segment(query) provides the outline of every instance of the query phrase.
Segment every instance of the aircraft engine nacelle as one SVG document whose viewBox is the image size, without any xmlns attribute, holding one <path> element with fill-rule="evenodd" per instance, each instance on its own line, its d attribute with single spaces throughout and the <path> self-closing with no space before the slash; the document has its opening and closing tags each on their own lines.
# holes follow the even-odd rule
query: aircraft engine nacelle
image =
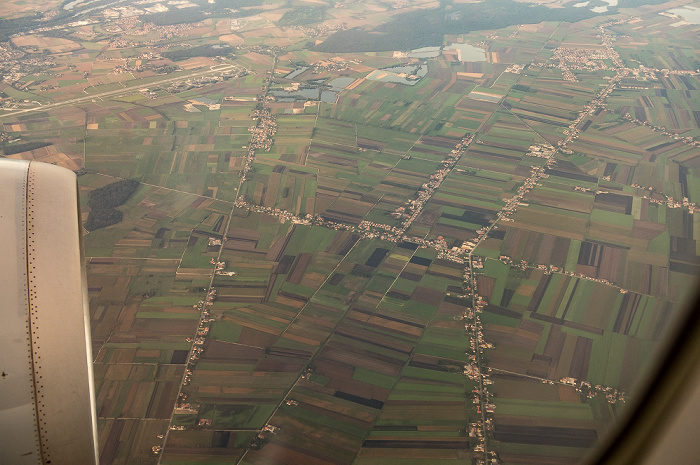
<svg viewBox="0 0 700 465">
<path fill-rule="evenodd" d="M 3 343 L 0 357 L 0 462 L 15 465 L 33 464 L 70 465 L 96 464 L 98 460 L 94 390 L 85 268 L 83 257 L 76 176 L 68 170 L 44 163 L 0 159 L 0 320 L 0 339 Z"/>
</svg>

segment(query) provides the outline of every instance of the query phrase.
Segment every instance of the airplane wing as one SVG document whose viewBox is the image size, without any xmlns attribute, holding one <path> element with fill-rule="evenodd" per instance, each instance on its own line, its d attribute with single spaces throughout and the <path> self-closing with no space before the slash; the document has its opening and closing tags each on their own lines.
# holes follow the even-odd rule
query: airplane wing
<svg viewBox="0 0 700 465">
<path fill-rule="evenodd" d="M 0 340 L 4 341 L 0 357 L 0 449 L 3 464 L 94 464 L 98 463 L 95 405 L 85 267 L 82 250 L 76 175 L 66 169 L 42 163 L 4 159 L 0 161 L 0 306 Z"/>
</svg>

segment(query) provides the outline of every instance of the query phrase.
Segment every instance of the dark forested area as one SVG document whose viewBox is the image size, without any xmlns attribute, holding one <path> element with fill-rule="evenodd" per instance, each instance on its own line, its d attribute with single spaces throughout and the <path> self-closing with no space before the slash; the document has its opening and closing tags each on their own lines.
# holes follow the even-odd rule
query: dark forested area
<svg viewBox="0 0 700 465">
<path fill-rule="evenodd" d="M 290 26 L 303 25 L 321 22 L 324 20 L 326 8 L 325 6 L 318 6 L 308 7 L 304 6 L 295 8 L 286 12 L 278 22 L 278 25 L 283 26 Z"/>
<path fill-rule="evenodd" d="M 339 31 L 314 48 L 323 52 L 350 52 L 373 51 L 408 50 L 428 46 L 441 46 L 444 34 L 460 34 L 480 30 L 496 29 L 519 24 L 530 24 L 545 21 L 579 21 L 596 15 L 587 8 L 560 8 L 554 9 L 543 6 L 516 2 L 512 0 L 491 0 L 487 2 L 461 5 L 451 5 L 450 9 L 442 8 L 414 11 L 398 15 L 391 21 L 372 30 L 356 28 Z"/>
<path fill-rule="evenodd" d="M 22 143 L 3 147 L 3 151 L 5 155 L 11 155 L 19 153 L 37 149 L 52 145 L 50 142 L 25 142 L 27 143 Z"/>
<path fill-rule="evenodd" d="M 85 224 L 85 228 L 90 231 L 109 226 L 117 223 L 121 221 L 123 216 L 116 208 L 127 201 L 140 185 L 139 181 L 131 180 L 121 180 L 91 191 L 88 203 L 90 210 Z"/>
<path fill-rule="evenodd" d="M 123 215 L 121 211 L 114 209 L 97 209 L 89 212 L 85 227 L 89 232 L 95 230 L 119 223 L 122 219 Z"/>
</svg>

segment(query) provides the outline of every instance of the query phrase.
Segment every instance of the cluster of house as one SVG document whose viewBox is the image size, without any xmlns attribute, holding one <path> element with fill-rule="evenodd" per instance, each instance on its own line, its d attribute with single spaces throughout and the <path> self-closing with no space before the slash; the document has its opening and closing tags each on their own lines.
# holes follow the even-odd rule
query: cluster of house
<svg viewBox="0 0 700 465">
<path fill-rule="evenodd" d="M 643 198 L 648 198 L 651 203 L 661 204 L 665 204 L 670 208 L 677 208 L 684 207 L 688 208 L 690 214 L 694 214 L 694 211 L 699 209 L 698 208 L 697 204 L 689 201 L 688 197 L 684 197 L 681 201 L 676 200 L 672 197 L 662 193 L 658 195 L 664 196 L 661 198 L 650 198 L 644 194 Z M 652 193 L 653 187 L 642 186 L 637 183 L 632 183 L 631 186 L 638 189 L 647 190 Z"/>
<path fill-rule="evenodd" d="M 15 47 L 11 46 L 10 42 L 0 42 L 0 62 L 4 62 L 19 59 L 25 56 L 25 52 Z"/>
<path fill-rule="evenodd" d="M 468 429 L 469 437 L 475 440 L 474 452 L 483 452 L 487 450 L 486 436 L 493 428 L 493 416 L 496 406 L 491 400 L 492 394 L 487 386 L 493 384 L 488 373 L 489 369 L 483 366 L 483 358 L 484 350 L 495 347 L 486 341 L 483 334 L 483 326 L 479 314 L 483 313 L 483 308 L 488 304 L 477 292 L 475 275 L 473 270 L 476 260 L 472 260 L 469 267 L 464 270 L 465 286 L 468 292 L 467 297 L 471 298 L 472 304 L 466 308 L 463 318 L 466 322 L 465 327 L 470 340 L 470 351 L 466 353 L 470 363 L 464 366 L 464 375 L 478 384 L 472 389 L 472 401 L 475 406 L 477 415 L 481 415 L 481 419 L 470 424 Z M 492 451 L 490 455 L 492 461 L 496 460 L 496 456 Z M 477 462 L 484 463 L 483 459 L 477 459 Z M 483 267 L 479 259 L 478 267 Z"/>
<path fill-rule="evenodd" d="M 531 172 L 531 176 L 525 180 L 521 186 L 519 187 L 516 195 L 509 199 L 504 199 L 505 204 L 499 212 L 498 215 L 498 219 L 506 222 L 513 221 L 510 217 L 516 210 L 518 206 L 528 206 L 529 204 L 523 202 L 525 195 L 529 193 L 531 189 L 538 185 L 538 180 L 549 177 L 545 170 L 552 167 L 557 163 L 553 155 L 547 159 L 547 161 L 545 165 L 538 167 L 532 167 Z"/>
<path fill-rule="evenodd" d="M 605 100 L 616 88 L 623 76 L 623 74 L 618 74 L 612 78 L 607 86 L 597 94 L 593 100 L 584 106 L 577 117 L 563 133 L 568 136 L 563 140 L 557 142 L 558 147 L 565 148 L 568 143 L 569 142 L 577 138 L 580 132 L 578 125 L 589 115 L 594 114 L 597 109 L 606 107 Z M 571 153 L 563 150 L 566 153 Z"/>
<path fill-rule="evenodd" d="M 274 136 L 277 130 L 276 115 L 273 114 L 269 108 L 263 108 L 261 109 L 256 109 L 251 117 L 258 122 L 255 126 L 249 127 L 249 131 L 252 133 L 251 140 L 248 146 L 248 155 L 245 167 L 243 171 L 244 176 L 251 168 L 256 149 L 263 149 L 268 153 L 272 146 Z"/>
<path fill-rule="evenodd" d="M 499 260 L 503 263 L 513 267 L 525 270 L 528 269 L 540 269 L 546 274 L 556 273 L 600 283 L 615 287 L 619 287 L 620 293 L 624 294 L 630 291 L 620 287 L 616 284 L 604 278 L 596 278 L 579 273 L 574 273 L 573 271 L 565 270 L 550 264 L 540 264 L 530 263 L 524 260 L 514 261 L 509 257 L 505 255 L 499 255 Z"/>
<path fill-rule="evenodd" d="M 359 224 L 357 228 L 359 232 L 365 233 L 362 236 L 369 238 L 374 237 L 385 236 L 386 234 L 393 235 L 401 235 L 401 229 L 395 226 L 391 226 L 386 224 L 379 223 L 372 221 L 363 220 Z"/>
<path fill-rule="evenodd" d="M 564 80 L 575 81 L 576 79 L 571 70 L 584 70 L 588 71 L 605 70 L 611 69 L 605 62 L 605 60 L 612 60 L 613 56 L 607 48 L 588 48 L 558 47 L 553 54 L 552 59 L 560 61 L 558 67 L 564 72 Z"/>
<path fill-rule="evenodd" d="M 532 66 L 545 66 L 561 69 L 563 80 L 577 82 L 578 80 L 571 70 L 599 71 L 597 70 L 617 70 L 618 74 L 622 71 L 625 75 L 628 70 L 616 51 L 613 46 L 613 39 L 606 28 L 612 25 L 628 22 L 635 18 L 627 18 L 625 19 L 611 22 L 598 26 L 599 36 L 601 38 L 602 46 L 583 47 L 559 47 L 555 49 L 551 59 L 560 61 L 557 65 L 551 64 L 547 65 L 542 63 L 532 63 Z M 612 62 L 612 66 L 607 65 L 608 60 Z"/>
<path fill-rule="evenodd" d="M 346 23 L 336 23 L 324 22 L 319 24 L 314 27 L 302 26 L 296 26 L 295 28 L 299 29 L 305 36 L 310 37 L 326 36 L 340 30 L 344 30 L 347 28 Z M 341 4 L 336 4 L 336 8 L 339 8 Z"/>
<path fill-rule="evenodd" d="M 16 138 L 12 138 L 14 137 L 5 132 L 0 131 L 0 143 L 9 143 L 14 142 L 19 140 L 21 139 Z"/>
<path fill-rule="evenodd" d="M 525 65 L 516 64 L 513 64 L 507 67 L 505 71 L 506 72 L 508 73 L 521 74 L 525 67 Z"/>
<path fill-rule="evenodd" d="M 362 60 L 356 59 L 350 59 L 339 57 L 334 57 L 332 58 L 312 63 L 311 66 L 314 72 L 319 73 L 325 71 L 343 71 L 349 69 L 352 64 L 358 64 L 362 63 Z"/>
<path fill-rule="evenodd" d="M 215 301 L 217 292 L 215 288 L 210 288 L 205 298 L 192 306 L 200 311 L 200 317 L 196 333 L 194 338 L 189 337 L 184 340 L 192 344 L 189 354 L 182 382 L 182 386 L 186 386 L 190 384 L 196 364 L 204 350 L 203 346 L 209 333 L 210 328 L 209 323 L 215 320 L 210 315 L 209 308 Z M 200 406 L 196 404 L 190 404 L 187 400 L 189 396 L 180 390 L 174 409 L 174 414 L 198 414 Z M 197 426 L 204 427 L 211 426 L 211 419 L 202 418 L 198 420 Z M 157 445 L 152 447 L 152 453 L 159 454 L 162 450 L 162 445 Z M 185 430 L 185 425 L 171 425 L 170 430 Z M 209 243 L 219 241 L 219 246 L 221 241 L 217 239 L 210 238 Z M 157 438 L 162 439 L 164 436 L 160 433 Z"/>
<path fill-rule="evenodd" d="M 24 81 L 25 77 L 35 74 L 40 74 L 46 70 L 54 66 L 54 59 L 51 55 L 37 53 L 33 54 L 25 53 L 24 51 L 12 48 L 8 42 L 0 43 L 0 75 L 2 78 L 2 82 L 9 84 L 18 89 L 21 90 L 34 83 L 34 81 Z M 5 99 L 11 101 L 15 99 Z M 34 103 L 39 104 L 39 102 Z"/>
<path fill-rule="evenodd" d="M 445 157 L 434 174 L 430 175 L 428 182 L 423 184 L 416 193 L 416 198 L 407 200 L 406 207 L 398 207 L 391 215 L 397 218 L 404 219 L 401 226 L 401 233 L 407 230 L 412 223 L 422 211 L 424 206 L 433 195 L 435 191 L 456 165 L 466 150 L 473 140 L 474 136 L 470 134 L 462 138 L 461 142 L 449 153 Z"/>
<path fill-rule="evenodd" d="M 599 26 L 599 34 L 606 51 L 606 55 L 612 60 L 614 65 L 618 70 L 625 68 L 625 64 L 613 46 L 611 35 L 608 33 L 607 28 L 613 25 L 617 25 L 630 22 L 639 19 L 637 18 L 626 18 L 620 20 L 612 21 Z"/>
<path fill-rule="evenodd" d="M 572 377 L 565 377 L 560 380 L 560 383 L 566 385 L 574 387 L 576 391 L 585 396 L 586 398 L 591 399 L 599 395 L 605 395 L 606 399 L 609 403 L 613 404 L 619 401 L 625 403 L 626 399 L 625 393 L 609 386 L 606 386 L 598 384 L 593 386 L 587 381 L 579 381 Z"/>
<path fill-rule="evenodd" d="M 210 328 L 209 323 L 215 320 L 210 315 L 208 307 L 212 306 L 216 298 L 217 292 L 215 288 L 210 288 L 204 300 L 201 300 L 193 306 L 200 311 L 200 317 L 196 333 L 195 338 L 186 337 L 186 341 L 193 344 L 189 354 L 185 374 L 183 380 L 183 386 L 189 385 L 192 377 L 192 373 L 200 356 L 203 351 L 203 346 L 209 333 Z M 178 399 L 177 409 L 181 407 L 180 403 L 181 399 Z"/>
<path fill-rule="evenodd" d="M 217 275 L 228 276 L 232 277 L 236 276 L 236 272 L 232 271 L 226 271 L 226 265 L 227 265 L 225 261 L 217 261 L 214 257 L 209 262 L 215 266 L 215 272 Z M 210 238 L 210 243 L 212 239 L 221 243 L 221 239 Z"/>
<path fill-rule="evenodd" d="M 485 440 L 483 431 L 485 429 L 489 431 L 493 430 L 493 418 L 487 418 L 484 426 L 481 421 L 479 421 L 469 424 L 468 429 L 468 433 L 469 437 L 478 440 L 474 450 L 476 452 L 485 452 Z M 496 451 L 489 451 L 485 460 L 484 459 L 477 457 L 474 463 L 477 465 L 485 465 L 487 459 L 491 464 L 495 464 L 499 463 L 497 453 Z"/>
</svg>

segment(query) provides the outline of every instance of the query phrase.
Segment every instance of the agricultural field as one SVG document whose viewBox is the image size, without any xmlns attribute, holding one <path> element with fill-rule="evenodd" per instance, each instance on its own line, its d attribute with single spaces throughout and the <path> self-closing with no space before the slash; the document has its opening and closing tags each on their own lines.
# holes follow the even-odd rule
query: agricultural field
<svg viewBox="0 0 700 465">
<path fill-rule="evenodd" d="M 482 316 L 485 338 L 496 347 L 488 356 L 498 408 L 494 417 L 495 439 L 503 444 L 503 454 L 520 454 L 534 444 L 549 446 L 536 451 L 537 455 L 566 457 L 580 454 L 577 449 L 588 447 L 612 425 L 621 405 L 607 402 L 599 394 L 589 398 L 571 386 L 550 386 L 547 381 L 569 378 L 588 381 L 590 385 L 626 391 L 633 389 L 636 374 L 652 351 L 654 343 L 660 336 L 660 329 L 673 310 L 673 303 L 666 299 L 633 292 L 622 294 L 614 288 L 591 280 L 534 269 L 525 269 L 507 265 L 497 260 L 487 259 L 480 280 L 487 291 L 488 304 Z M 521 422 L 526 418 L 533 418 L 535 429 L 524 429 Z M 522 381 L 515 381 L 514 375 L 522 376 Z"/>
<path fill-rule="evenodd" d="M 485 13 L 480 2 L 376 1 L 350 3 L 246 0 L 233 10 L 223 3 L 194 0 L 154 5 L 13 2 L 17 15 L 39 10 L 40 16 L 19 20 L 0 12 L 0 70 L 0 152 L 4 158 L 50 162 L 77 172 L 82 221 L 97 210 L 90 194 L 121 179 L 138 181 L 138 188 L 116 208 L 118 222 L 84 233 L 101 464 L 180 464 L 186 463 L 402 465 L 471 463 L 570 464 L 598 444 L 633 398 L 636 379 L 654 356 L 666 328 L 698 285 L 700 227 L 695 227 L 700 199 L 700 85 L 696 39 L 700 27 L 664 13 L 686 1 L 596 12 L 561 1 L 535 5 L 499 0 Z"/>
</svg>

